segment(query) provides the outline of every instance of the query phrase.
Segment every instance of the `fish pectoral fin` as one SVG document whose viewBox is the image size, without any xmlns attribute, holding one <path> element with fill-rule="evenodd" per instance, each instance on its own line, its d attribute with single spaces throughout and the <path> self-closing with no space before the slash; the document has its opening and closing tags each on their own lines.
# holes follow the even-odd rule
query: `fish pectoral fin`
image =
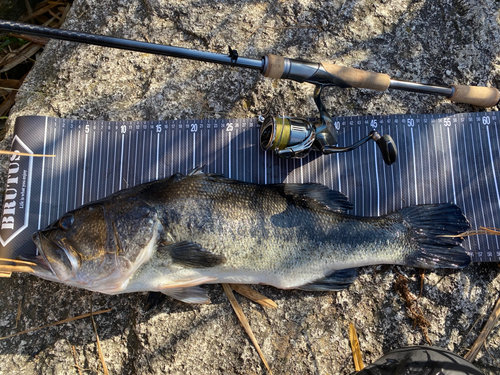
<svg viewBox="0 0 500 375">
<path fill-rule="evenodd" d="M 219 265 L 225 262 L 225 257 L 206 250 L 197 243 L 186 241 L 176 243 L 158 247 L 158 252 L 168 255 L 174 265 L 182 266 L 188 268 L 207 268 Z"/>
<path fill-rule="evenodd" d="M 182 288 L 173 288 L 165 289 L 160 292 L 175 299 L 186 303 L 197 304 L 207 304 L 211 302 L 209 297 L 205 290 L 198 286 L 192 286 L 194 287 Z"/>
<path fill-rule="evenodd" d="M 354 282 L 357 277 L 357 272 L 356 268 L 349 268 L 351 269 L 346 269 L 334 271 L 329 275 L 323 278 L 316 280 L 311 283 L 305 284 L 296 288 L 297 289 L 311 291 L 339 291 L 343 290 L 347 288 Z"/>
</svg>

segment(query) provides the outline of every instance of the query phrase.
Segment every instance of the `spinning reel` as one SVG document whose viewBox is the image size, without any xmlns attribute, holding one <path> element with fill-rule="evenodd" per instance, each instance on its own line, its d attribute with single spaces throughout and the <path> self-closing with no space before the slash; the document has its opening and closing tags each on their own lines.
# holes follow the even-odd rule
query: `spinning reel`
<svg viewBox="0 0 500 375">
<path fill-rule="evenodd" d="M 280 158 L 302 158 L 308 155 L 311 149 L 326 154 L 345 152 L 353 150 L 372 139 L 376 142 L 382 154 L 384 161 L 387 165 L 391 165 L 396 161 L 397 153 L 396 145 L 390 135 L 386 135 L 380 136 L 375 130 L 371 131 L 368 135 L 352 145 L 347 147 L 338 147 L 338 130 L 336 129 L 330 116 L 326 110 L 321 100 L 322 85 L 316 85 L 314 93 L 314 99 L 320 114 L 320 119 L 312 123 L 304 118 L 287 117 L 259 116 L 259 123 L 261 124 L 260 133 L 260 141 L 261 147 L 265 150 L 273 150 Z"/>
</svg>

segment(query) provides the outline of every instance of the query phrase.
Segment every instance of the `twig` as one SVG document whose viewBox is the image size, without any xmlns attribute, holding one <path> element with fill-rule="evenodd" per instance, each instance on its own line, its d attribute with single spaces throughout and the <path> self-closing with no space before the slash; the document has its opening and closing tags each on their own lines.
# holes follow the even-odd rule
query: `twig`
<svg viewBox="0 0 500 375">
<path fill-rule="evenodd" d="M 272 300 L 268 298 L 262 294 L 256 291 L 247 285 L 243 284 L 230 284 L 231 288 L 238 293 L 259 304 L 265 307 L 269 307 L 275 309 L 277 308 L 277 304 Z"/>
<path fill-rule="evenodd" d="M 92 315 L 96 315 L 106 313 L 111 311 L 113 309 L 107 309 L 91 313 L 87 313 L 76 317 L 69 318 L 53 323 L 38 327 L 26 330 L 16 333 L 2 337 L 0 337 L 0 340 L 3 340 L 9 338 L 26 333 L 31 332 L 58 325 L 85 318 L 89 317 Z"/>
<path fill-rule="evenodd" d="M 362 359 L 362 355 L 360 350 L 360 346 L 355 327 L 353 323 L 349 323 L 349 338 L 353 354 L 354 366 L 356 371 L 361 371 L 364 367 L 364 365 Z"/>
<path fill-rule="evenodd" d="M 232 291 L 230 284 L 222 284 L 224 290 L 238 318 L 243 327 L 256 349 L 261 359 L 269 373 L 272 375 L 272 372 L 264 356 L 247 320 L 243 312 L 241 307 L 237 301 Z"/>
<path fill-rule="evenodd" d="M 493 329 L 500 318 L 500 295 L 491 314 L 481 332 L 469 351 L 469 352 L 463 357 L 470 362 L 474 361 L 477 355 L 484 345 L 487 338 L 492 329 Z"/>
</svg>

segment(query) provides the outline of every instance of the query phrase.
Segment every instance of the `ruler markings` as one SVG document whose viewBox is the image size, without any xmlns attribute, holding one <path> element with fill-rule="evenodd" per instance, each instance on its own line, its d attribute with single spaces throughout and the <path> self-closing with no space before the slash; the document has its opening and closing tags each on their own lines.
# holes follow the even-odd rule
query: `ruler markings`
<svg viewBox="0 0 500 375">
<path fill-rule="evenodd" d="M 83 205 L 85 202 L 85 185 L 86 169 L 87 157 L 88 137 L 88 133 L 85 134 L 84 154 L 84 161 L 82 177 L 82 197 L 81 204 Z"/>
<path fill-rule="evenodd" d="M 139 137 L 140 134 L 139 129 L 139 124 L 137 124 L 136 131 L 135 153 L 135 159 L 134 157 L 135 162 L 134 165 L 134 172 L 133 185 L 136 185 L 137 183 L 137 168 L 139 161 L 138 155 Z"/>
<path fill-rule="evenodd" d="M 470 127 L 472 145 L 473 149 L 473 152 L 475 172 L 474 176 L 477 178 L 480 174 L 480 170 L 477 169 L 479 165 L 476 158 L 476 150 L 474 146 L 474 134 L 473 127 Z M 481 205 L 480 212 L 482 218 L 482 222 L 485 223 L 485 216 L 484 209 L 483 205 Z M 479 198 L 479 202 L 483 201 L 480 186 L 478 186 L 477 191 Z M 489 247 L 489 240 L 487 235 L 486 237 L 486 245 L 488 249 Z M 476 223 L 477 227 L 478 226 L 482 225 L 480 223 Z M 485 225 L 484 223 L 483 226 Z"/>
<path fill-rule="evenodd" d="M 44 189 L 45 167 L 45 163 L 46 157 L 44 156 L 42 158 L 41 176 L 40 195 L 39 211 L 37 229 L 38 231 L 41 227 L 42 211 L 43 193 Z M 43 151 L 43 155 L 45 155 L 46 155 L 47 147 L 47 133 L 48 121 L 48 117 L 44 117 L 44 130 Z M 38 255 L 38 248 L 36 251 L 36 255 Z"/>
<path fill-rule="evenodd" d="M 155 143 L 153 135 L 144 128 L 133 133 L 133 125 L 126 134 L 120 133 L 120 127 L 110 131 L 108 123 L 101 125 L 109 128 L 104 131 L 94 128 L 90 140 L 85 130 L 87 122 L 75 120 L 76 129 L 68 122 L 63 130 L 60 120 L 44 118 L 43 153 L 50 153 L 51 141 L 57 156 L 65 160 L 41 160 L 40 202 L 35 209 L 38 215 L 35 224 L 40 229 L 46 221 L 53 221 L 55 215 L 73 208 L 70 196 L 75 188 L 75 203 L 101 198 L 113 190 L 139 183 L 141 164 L 147 179 L 167 177 L 167 167 L 173 173 L 190 171 L 189 166 L 207 165 L 206 172 L 219 172 L 217 167 L 222 165 L 222 173 L 241 180 L 270 183 L 283 182 L 318 182 L 345 193 L 355 205 L 355 214 L 381 215 L 411 204 L 434 203 L 452 200 L 460 205 L 474 227 L 482 225 L 499 226 L 500 190 L 496 169 L 499 163 L 500 142 L 496 120 L 488 126 L 481 124 L 483 114 L 464 115 L 458 114 L 450 117 L 453 129 L 445 125 L 442 115 L 407 117 L 415 121 L 408 133 L 404 127 L 408 122 L 406 115 L 347 118 L 342 135 L 344 145 L 352 144 L 368 130 L 371 117 L 378 120 L 381 134 L 392 134 L 400 151 L 400 159 L 391 167 L 379 166 L 380 158 L 376 145 L 361 147 L 350 154 L 318 155 L 312 153 L 302 160 L 282 160 L 273 155 L 268 159 L 267 154 L 258 148 L 259 140 L 258 131 L 245 134 L 255 126 L 242 120 L 233 123 L 234 134 L 226 129 L 227 123 L 218 128 L 200 125 L 190 138 L 189 123 L 174 121 L 163 129 L 164 136 L 157 134 Z M 499 238 L 483 237 L 468 238 L 464 243 L 475 259 L 499 260 Z M 64 163 L 84 165 L 72 172 L 66 169 Z M 144 146 L 141 158 L 139 154 L 139 144 L 152 144 L 148 151 Z M 133 158 L 133 136 L 137 134 L 135 142 L 135 154 L 140 157 Z M 134 182 L 125 178 L 127 174 L 133 177 Z M 143 127 L 153 122 L 140 122 Z M 220 132 L 231 133 L 223 138 Z M 101 175 L 107 182 L 102 186 Z M 109 150 L 116 142 L 118 147 Z M 156 143 L 155 156 L 152 146 Z M 107 146 L 106 156 L 102 148 Z M 186 146 L 186 156 L 182 150 Z M 119 184 L 114 184 L 119 176 Z"/>
<path fill-rule="evenodd" d="M 65 207 L 64 212 L 67 212 L 69 208 L 68 209 L 69 196 L 70 188 L 69 190 L 70 183 L 71 171 L 67 171 L 67 181 L 66 192 Z M 72 148 L 73 132 L 73 128 L 70 131 L 71 134 L 69 138 L 69 149 L 70 151 L 68 157 L 68 164 L 72 165 L 71 164 Z"/>
<path fill-rule="evenodd" d="M 418 153 L 420 157 L 419 167 L 420 169 L 420 181 L 422 181 L 423 187 L 422 185 L 420 191 L 421 193 L 421 200 L 422 202 L 426 202 L 426 186 L 424 176 L 424 171 L 423 164 L 424 166 L 423 153 L 422 140 L 423 136 L 421 135 L 422 131 L 420 128 L 420 122 L 415 121 L 418 119 L 414 119 L 415 123 L 415 126 L 420 130 L 418 131 L 420 135 L 421 136 L 417 137 L 418 141 Z"/>
<path fill-rule="evenodd" d="M 112 175 L 111 182 L 111 187 L 110 191 L 113 193 L 117 190 L 115 189 L 116 175 L 117 173 L 116 168 L 117 153 L 118 147 L 112 147 L 113 153 L 113 166 L 111 174 Z M 118 144 L 116 135 L 116 131 L 112 130 L 111 126 L 110 125 L 109 132 L 109 136 L 111 139 L 113 144 L 116 145 Z"/>
<path fill-rule="evenodd" d="M 417 178 L 417 165 L 416 160 L 415 143 L 413 129 L 413 127 L 410 128 L 411 136 L 412 151 L 413 165 L 413 172 L 414 182 L 415 200 L 415 204 L 418 205 L 418 197 Z"/>
<path fill-rule="evenodd" d="M 354 206 L 354 213 L 357 213 L 358 209 L 357 200 L 357 194 L 355 194 L 355 192 L 357 188 L 356 173 L 356 169 L 354 159 L 354 153 L 351 152 L 350 155 L 352 162 L 352 168 L 353 184 L 353 188 L 348 192 L 347 193 L 350 199 Z M 353 130 L 350 126 L 350 143 L 348 144 L 353 144 Z"/>
<path fill-rule="evenodd" d="M 95 128 L 95 124 L 92 131 L 92 142 L 91 161 L 91 165 L 89 187 L 90 185 L 89 192 L 89 201 L 93 201 L 94 200 L 92 195 L 94 188 L 93 182 L 94 174 L 95 154 L 96 156 L 95 146 L 95 142 L 96 138 L 95 133 L 96 135 Z M 70 148 L 71 150 L 71 146 L 70 144 Z M 68 163 L 71 164 L 71 162 Z"/>
<path fill-rule="evenodd" d="M 497 199 L 498 204 L 500 209 L 500 196 L 497 178 L 496 176 L 496 172 L 494 166 L 493 148 L 492 147 L 490 134 L 489 130 L 489 126 L 486 126 L 487 136 L 489 148 L 490 157 L 492 169 L 492 173 L 494 181 Z"/>
<path fill-rule="evenodd" d="M 99 191 L 101 187 L 101 177 L 102 157 L 102 139 L 103 133 L 104 132 L 100 131 L 100 138 L 101 142 L 99 142 L 99 164 L 97 176 L 97 197 L 95 198 L 99 199 L 101 198 L 100 191 Z"/>
<path fill-rule="evenodd" d="M 470 167 L 471 165 L 475 167 L 475 163 L 474 160 L 469 160 L 469 156 L 468 158 L 469 153 L 467 150 L 467 141 L 468 139 L 466 135 L 465 128 L 463 132 L 462 131 L 463 137 L 463 142 L 465 149 L 464 151 L 466 171 L 467 175 L 467 180 L 471 182 L 471 178 Z M 470 200 L 471 206 L 472 208 L 477 207 L 476 206 L 474 202 L 474 193 L 471 187 L 469 185 Z M 472 221 L 473 225 L 477 225 L 476 210 L 472 209 L 472 215 L 473 217 Z M 472 142 L 472 155 L 476 154 L 475 153 L 474 146 Z M 479 250 L 481 244 L 477 244 Z M 469 219 L 470 221 L 470 217 L 469 215 Z"/>
<path fill-rule="evenodd" d="M 173 169 L 174 167 L 174 132 L 173 134 L 174 128 L 173 130 L 174 125 L 172 123 L 172 126 L 171 131 L 172 129 L 171 136 L 171 173 L 169 174 L 173 175 L 175 173 Z"/>
<path fill-rule="evenodd" d="M 491 162 L 491 169 L 493 177 L 493 180 L 497 198 L 498 207 L 500 208 L 500 197 L 497 179 L 495 170 L 494 165 L 493 152 L 490 135 L 489 128 L 489 126 L 486 126 L 487 137 L 489 149 L 490 158 Z M 494 213 L 493 203 L 493 199 L 490 199 L 490 203 L 492 206 L 491 208 L 492 212 L 492 219 L 493 227 L 498 228 L 498 227 Z M 497 248 L 499 246 L 498 241 L 498 236 L 494 236 L 495 239 L 497 244 Z"/>
<path fill-rule="evenodd" d="M 453 163 L 452 149 L 450 132 L 448 126 L 447 129 L 448 145 L 449 153 L 451 177 L 451 182 L 453 194 L 453 203 L 457 203 L 456 191 L 455 184 L 455 179 Z"/>
<path fill-rule="evenodd" d="M 436 168 L 432 169 L 436 171 L 437 191 L 437 196 L 436 198 L 438 201 L 442 199 L 441 196 L 441 177 L 443 173 L 441 169 L 442 169 L 442 162 L 439 160 L 438 151 L 441 148 L 438 148 L 437 141 L 438 135 L 436 134 L 438 127 L 435 120 L 433 119 L 432 123 L 433 133 L 433 147 L 435 159 L 435 167 Z"/>
<path fill-rule="evenodd" d="M 81 131 L 81 126 L 79 126 L 77 147 L 76 160 L 77 167 L 80 162 L 80 151 Z M 75 192 L 74 201 L 74 205 L 75 207 L 79 205 L 78 200 L 78 190 L 76 187 Z M 78 185 L 79 177 L 79 169 L 78 167 L 75 177 L 75 186 L 80 186 Z"/>
<path fill-rule="evenodd" d="M 119 190 L 123 189 L 122 188 L 123 171 L 124 157 L 125 138 L 125 134 L 121 134 L 121 148 L 120 159 L 119 178 Z"/>
<path fill-rule="evenodd" d="M 132 136 L 131 138 L 132 129 L 130 126 L 126 134 L 128 139 L 128 144 L 127 161 L 126 176 L 127 176 L 124 182 L 125 182 L 127 189 L 130 185 L 129 182 L 131 178 L 131 173 L 130 162 L 132 158 L 131 157 L 131 150 Z"/>
<path fill-rule="evenodd" d="M 167 177 L 166 174 L 166 168 L 168 159 L 167 144 L 167 136 L 168 132 L 166 128 L 165 128 L 163 132 L 164 136 L 164 140 L 163 159 L 163 177 Z"/>
<path fill-rule="evenodd" d="M 376 192 L 377 192 L 376 197 L 377 197 L 376 202 L 376 215 L 378 216 L 382 215 L 380 213 L 380 182 L 378 170 L 377 155 L 377 145 L 374 141 L 373 145 L 374 157 L 375 176 Z"/>
<path fill-rule="evenodd" d="M 57 154 L 60 154 L 60 159 L 59 174 L 58 178 L 59 180 L 59 184 L 57 194 L 57 216 L 61 215 L 60 207 L 61 201 L 61 196 L 63 173 L 63 162 L 65 158 L 64 151 L 65 130 L 65 122 L 63 122 L 62 134 L 61 139 L 61 144 L 60 149 Z"/>
<path fill-rule="evenodd" d="M 158 180 L 159 178 L 159 174 L 160 158 L 159 153 L 160 155 L 160 135 L 161 133 L 157 131 L 156 134 L 156 154 L 155 173 L 155 180 Z"/>
<path fill-rule="evenodd" d="M 496 227 L 495 223 L 495 219 L 493 214 L 494 210 L 493 211 L 492 201 L 489 183 L 488 175 L 489 174 L 485 173 L 486 160 L 484 152 L 484 147 L 480 147 L 481 152 L 481 156 L 483 168 L 483 172 L 484 174 L 486 191 L 489 203 L 489 207 L 491 212 L 491 216 L 492 222 L 494 227 Z M 482 133 L 481 128 L 479 130 L 479 135 L 480 145 L 484 145 L 481 133 Z M 485 223 L 487 223 L 486 218 L 483 226 L 489 226 Z M 490 246 L 487 247 L 490 248 Z"/>
<path fill-rule="evenodd" d="M 86 132 L 85 135 L 85 146 L 83 156 L 83 164 L 82 183 L 82 206 L 85 202 L 85 174 L 87 170 L 87 150 L 89 138 L 89 136 Z"/>
</svg>

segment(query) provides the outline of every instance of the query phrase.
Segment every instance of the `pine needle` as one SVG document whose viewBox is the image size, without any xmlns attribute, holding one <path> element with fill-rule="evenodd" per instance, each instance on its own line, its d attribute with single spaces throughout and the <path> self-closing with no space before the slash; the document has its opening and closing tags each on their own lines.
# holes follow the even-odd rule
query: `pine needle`
<svg viewBox="0 0 500 375">
<path fill-rule="evenodd" d="M 77 360 L 76 351 L 74 346 L 72 346 L 72 350 L 75 362 L 75 367 L 77 368 L 79 375 L 82 375 L 82 373 Z"/>
<path fill-rule="evenodd" d="M 489 235 L 500 235 L 500 229 L 496 228 L 488 227 L 484 227 L 480 226 L 479 229 L 471 230 L 455 235 L 440 235 L 437 237 L 451 237 L 449 238 L 464 237 L 478 235 L 484 234 Z"/>
<path fill-rule="evenodd" d="M 53 323 L 38 327 L 29 329 L 16 333 L 2 337 L 0 337 L 0 340 L 3 340 L 9 338 L 26 333 L 35 331 L 66 323 L 77 320 L 89 317 L 92 315 L 96 315 L 106 313 L 111 311 L 113 309 L 107 309 L 91 313 L 87 313 L 76 317 L 69 318 Z"/>
<path fill-rule="evenodd" d="M 101 346 L 99 338 L 97 331 L 96 325 L 93 316 L 92 312 L 90 315 L 92 322 L 94 330 L 96 336 L 96 340 L 97 348 L 100 360 L 103 367 L 103 371 L 105 375 L 109 375 L 109 374 L 104 357 Z"/>
<path fill-rule="evenodd" d="M 28 261 L 19 260 L 3 258 L 0 258 L 0 262 L 14 263 L 14 265 L 8 265 L 0 264 L 0 277 L 10 277 L 13 272 L 21 272 L 32 273 L 36 272 L 30 266 L 37 266 L 36 264 Z"/>
<path fill-rule="evenodd" d="M 353 323 L 349 323 L 349 338 L 353 355 L 353 356 L 355 371 L 361 371 L 364 367 L 364 365 L 362 359 L 362 355 L 360 350 L 360 346 L 355 327 Z"/>
<path fill-rule="evenodd" d="M 32 268 L 28 266 L 12 265 L 0 265 L 0 273 L 3 274 L 9 274 L 13 272 L 21 272 L 32 273 L 36 272 Z M 6 277 L 8 276 L 3 276 Z"/>
<path fill-rule="evenodd" d="M 467 361 L 472 362 L 474 361 L 477 355 L 482 348 L 485 344 L 487 338 L 491 331 L 496 325 L 500 318 L 500 296 L 491 314 L 481 332 L 469 351 L 464 357 Z"/>
<path fill-rule="evenodd" d="M 252 331 L 248 321 L 245 316 L 241 307 L 237 301 L 234 295 L 230 284 L 222 284 L 224 290 L 238 318 L 244 329 L 252 342 L 258 353 L 268 372 L 272 375 L 272 372 L 265 358 L 255 337 Z"/>
<path fill-rule="evenodd" d="M 243 284 L 230 284 L 231 288 L 238 293 L 257 303 L 258 303 L 264 307 L 267 307 L 275 309 L 277 308 L 277 304 L 272 300 L 260 293 L 256 291 L 247 285 Z"/>
<path fill-rule="evenodd" d="M 33 266 L 37 266 L 37 264 L 32 262 L 28 261 L 13 259 L 4 258 L 0 258 L 0 262 L 10 262 L 19 265 Z"/>
<path fill-rule="evenodd" d="M 35 154 L 26 153 L 9 151 L 5 150 L 0 150 L 0 154 L 11 155 L 29 156 L 38 157 L 56 157 L 56 155 Z"/>
</svg>

